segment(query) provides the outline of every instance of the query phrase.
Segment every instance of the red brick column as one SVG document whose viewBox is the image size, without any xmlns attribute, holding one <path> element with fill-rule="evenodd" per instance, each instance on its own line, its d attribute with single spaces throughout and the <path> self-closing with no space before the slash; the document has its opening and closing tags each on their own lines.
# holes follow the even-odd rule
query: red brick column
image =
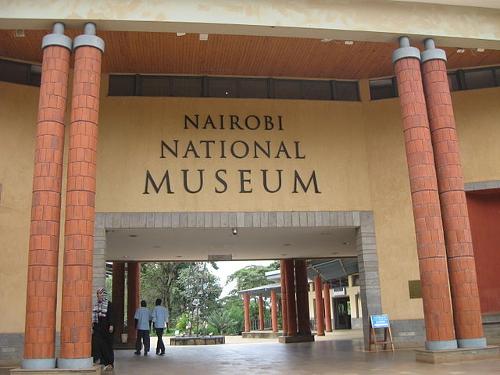
<svg viewBox="0 0 500 375">
<path fill-rule="evenodd" d="M 281 295 L 282 317 L 282 336 L 288 336 L 288 326 L 287 301 L 286 278 L 286 260 L 281 258 L 280 263 L 280 273 L 281 291 Z"/>
<path fill-rule="evenodd" d="M 456 336 L 459 347 L 487 347 L 483 332 L 479 296 L 471 232 L 467 207 L 457 134 L 446 68 L 446 53 L 442 50 L 436 49 L 433 40 L 429 39 L 425 41 L 426 49 L 422 54 L 422 74 L 430 125 L 434 153 L 446 246 Z"/>
<path fill-rule="evenodd" d="M 65 228 L 65 244 L 62 301 L 61 336 L 61 350 L 58 368 L 92 368 L 91 347 L 91 328 L 93 258 L 95 207 L 97 130 L 99 107 L 99 97 L 101 73 L 101 60 L 104 44 L 102 40 L 95 35 L 95 25 L 87 24 L 83 35 L 76 37 L 74 42 L 75 56 L 68 162 Z"/>
<path fill-rule="evenodd" d="M 125 285 L 125 263 L 121 262 L 113 262 L 112 287 L 112 299 L 114 319 L 114 326 L 115 330 L 114 332 L 115 342 L 121 342 L 121 334 L 124 333 L 124 301 L 125 293 L 124 289 Z"/>
<path fill-rule="evenodd" d="M 271 293 L 271 315 L 272 331 L 274 332 L 278 332 L 278 328 L 277 309 L 277 301 L 276 290 L 272 288 Z"/>
<path fill-rule="evenodd" d="M 140 294 L 140 262 L 127 262 L 127 316 L 128 338 L 128 344 L 133 344 L 136 340 L 136 332 L 134 317 L 136 311 L 139 306 Z"/>
<path fill-rule="evenodd" d="M 258 300 L 258 304 L 259 322 L 259 330 L 263 331 L 265 327 L 264 322 L 264 300 L 262 295 L 260 295 Z"/>
<path fill-rule="evenodd" d="M 324 304 L 325 316 L 326 332 L 332 332 L 331 308 L 330 286 L 331 285 L 327 282 L 326 281 L 323 285 Z"/>
<path fill-rule="evenodd" d="M 305 260 L 300 260 L 296 259 L 295 262 L 296 295 L 297 299 L 297 309 L 298 331 L 299 335 L 307 336 L 311 336 L 310 319 L 309 312 L 308 289 L 307 266 Z"/>
<path fill-rule="evenodd" d="M 244 317 L 244 332 L 250 332 L 251 328 L 250 317 L 250 296 L 248 293 L 244 293 L 243 296 Z"/>
<path fill-rule="evenodd" d="M 322 281 L 319 275 L 314 279 L 315 291 L 315 295 L 316 317 L 316 330 L 318 336 L 325 336 L 324 327 L 324 309 L 322 293 Z"/>
<path fill-rule="evenodd" d="M 66 107 L 68 74 L 72 40 L 64 34 L 64 27 L 60 22 L 53 27 L 53 33 L 45 36 L 42 43 L 43 53 L 41 82 L 38 114 L 34 168 L 32 202 L 28 265 L 24 351 L 22 367 L 26 369 L 44 369 L 55 368 L 55 330 L 57 295 L 58 262 L 63 154 L 64 144 L 64 119 Z"/>
<path fill-rule="evenodd" d="M 296 308 L 295 285 L 294 270 L 293 259 L 285 259 L 286 269 L 286 277 L 287 307 L 287 336 L 297 336 L 297 319 Z"/>
<path fill-rule="evenodd" d="M 409 46 L 409 39 L 405 37 L 399 39 L 401 47 L 393 53 L 394 68 L 397 78 L 409 175 L 419 263 L 427 341 L 426 348 L 432 350 L 452 349 L 457 347 L 453 323 L 453 316 L 450 297 L 446 256 L 437 183 L 431 139 L 420 69 L 420 53 L 418 49 Z"/>
</svg>

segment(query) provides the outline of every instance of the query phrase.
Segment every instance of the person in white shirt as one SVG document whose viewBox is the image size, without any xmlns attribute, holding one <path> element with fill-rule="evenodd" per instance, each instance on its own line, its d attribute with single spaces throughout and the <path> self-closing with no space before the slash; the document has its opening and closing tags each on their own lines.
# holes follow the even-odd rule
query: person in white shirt
<svg viewBox="0 0 500 375">
<path fill-rule="evenodd" d="M 135 354 L 140 356 L 142 345 L 144 345 L 144 356 L 147 356 L 150 349 L 150 341 L 149 332 L 151 324 L 152 318 L 150 310 L 146 307 L 147 305 L 146 301 L 142 299 L 141 303 L 141 307 L 137 309 L 134 318 L 135 322 L 135 326 L 137 330 L 136 349 Z M 142 344 L 140 343 L 142 339 Z"/>
<path fill-rule="evenodd" d="M 162 339 L 163 334 L 165 327 L 166 329 L 168 324 L 169 318 L 169 313 L 167 308 L 161 305 L 162 299 L 156 299 L 155 306 L 153 310 L 152 316 L 152 320 L 154 325 L 155 331 L 158 338 L 156 350 L 156 355 L 165 355 L 165 346 Z"/>
</svg>

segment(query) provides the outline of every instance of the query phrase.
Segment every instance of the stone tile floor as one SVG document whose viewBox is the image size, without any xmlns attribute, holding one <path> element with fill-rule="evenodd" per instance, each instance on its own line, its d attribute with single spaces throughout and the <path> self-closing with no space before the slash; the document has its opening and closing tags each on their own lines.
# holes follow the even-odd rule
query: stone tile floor
<svg viewBox="0 0 500 375">
<path fill-rule="evenodd" d="M 415 362 L 414 350 L 399 350 L 394 353 L 390 352 L 367 353 L 362 350 L 362 341 L 357 332 L 328 335 L 313 343 L 285 344 L 276 343 L 276 339 L 259 339 L 257 343 L 252 339 L 230 338 L 225 345 L 206 346 L 167 347 L 165 356 L 159 357 L 154 354 L 155 340 L 151 340 L 152 353 L 147 357 L 134 355 L 132 350 L 115 351 L 116 367 L 113 373 L 123 375 L 146 374 L 150 375 L 165 374 L 200 374 L 204 375 L 221 374 L 291 374 L 341 374 L 345 375 L 384 374 L 398 374 L 411 375 L 415 374 L 450 375 L 500 374 L 500 359 L 435 365 Z"/>
</svg>

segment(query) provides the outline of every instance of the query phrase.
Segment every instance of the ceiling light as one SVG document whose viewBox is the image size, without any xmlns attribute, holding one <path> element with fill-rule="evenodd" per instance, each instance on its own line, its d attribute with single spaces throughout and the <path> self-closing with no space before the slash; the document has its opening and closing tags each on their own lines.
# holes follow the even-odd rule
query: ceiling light
<svg viewBox="0 0 500 375">
<path fill-rule="evenodd" d="M 477 50 L 476 51 L 481 53 L 486 51 L 485 50 L 484 48 L 477 48 Z"/>
<path fill-rule="evenodd" d="M 182 256 L 181 255 L 177 255 L 176 258 L 182 258 Z"/>
<path fill-rule="evenodd" d="M 25 37 L 25 33 L 24 29 L 19 29 L 15 30 L 15 37 Z"/>
<path fill-rule="evenodd" d="M 135 234 L 130 234 L 129 237 L 134 238 L 138 236 Z"/>
<path fill-rule="evenodd" d="M 353 45 L 354 43 L 355 42 L 351 40 L 348 40 L 344 41 L 344 44 L 347 45 Z"/>
<path fill-rule="evenodd" d="M 200 33 L 202 34 L 199 34 L 199 40 L 202 41 L 207 41 L 208 39 L 208 34 L 204 33 Z"/>
<path fill-rule="evenodd" d="M 334 40 L 329 38 L 325 38 L 320 40 L 322 41 L 320 42 L 327 43 L 332 41 Z"/>
<path fill-rule="evenodd" d="M 178 32 L 175 34 L 179 37 L 185 36 L 187 34 L 183 32 Z"/>
<path fill-rule="evenodd" d="M 459 54 L 463 54 L 465 51 L 466 50 L 462 48 L 458 48 L 456 52 Z"/>
<path fill-rule="evenodd" d="M 283 245 L 284 247 L 288 247 L 292 245 L 289 243 L 284 243 Z"/>
<path fill-rule="evenodd" d="M 238 233 L 237 228 L 232 228 L 232 233 L 233 235 L 237 235 Z"/>
<path fill-rule="evenodd" d="M 344 240 L 343 245 L 347 245 L 345 246 L 350 245 L 350 242 L 346 241 L 345 241 Z"/>
<path fill-rule="evenodd" d="M 286 253 L 281 253 L 283 254 L 279 254 L 284 257 L 284 256 L 288 256 L 287 255 Z"/>
</svg>

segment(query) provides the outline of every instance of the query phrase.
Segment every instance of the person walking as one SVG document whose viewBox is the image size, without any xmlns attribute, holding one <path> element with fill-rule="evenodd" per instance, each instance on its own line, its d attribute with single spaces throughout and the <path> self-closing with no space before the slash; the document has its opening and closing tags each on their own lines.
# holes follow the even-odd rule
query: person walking
<svg viewBox="0 0 500 375">
<path fill-rule="evenodd" d="M 113 325 L 113 319 L 112 302 L 106 298 L 106 290 L 100 287 L 97 291 L 97 302 L 94 304 L 92 318 L 92 352 L 94 363 L 99 360 L 100 364 L 104 366 L 104 371 L 109 371 L 113 370 L 114 364 L 113 339 L 114 326 Z"/>
<path fill-rule="evenodd" d="M 144 356 L 147 356 L 150 349 L 150 339 L 149 332 L 151 325 L 152 318 L 150 310 L 147 308 L 147 304 L 145 300 L 141 300 L 141 306 L 136 311 L 134 318 L 135 322 L 135 327 L 137 330 L 136 349 L 135 354 L 140 356 L 141 352 L 142 344 L 144 347 Z"/>
<path fill-rule="evenodd" d="M 154 307 L 152 315 L 152 319 L 154 326 L 155 331 L 158 338 L 156 350 L 156 355 L 161 355 L 161 356 L 165 355 L 165 346 L 162 339 L 163 334 L 165 327 L 166 329 L 168 324 L 169 318 L 169 312 L 167 308 L 161 305 L 162 300 L 158 298 L 155 303 L 156 306 Z"/>
</svg>

